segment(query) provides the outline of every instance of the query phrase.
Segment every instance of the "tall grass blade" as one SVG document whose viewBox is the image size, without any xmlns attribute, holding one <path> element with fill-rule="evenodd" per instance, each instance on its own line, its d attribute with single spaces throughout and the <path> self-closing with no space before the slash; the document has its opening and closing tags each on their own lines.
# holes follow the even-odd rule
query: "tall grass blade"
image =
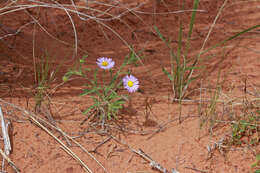
<svg viewBox="0 0 260 173">
<path fill-rule="evenodd" d="M 190 40 L 193 30 L 193 28 L 195 20 L 196 15 L 199 2 L 199 0 L 194 0 L 193 5 L 193 10 L 190 22 L 188 36 L 185 50 L 184 57 L 186 58 L 188 51 L 190 47 Z"/>
<path fill-rule="evenodd" d="M 191 17 L 189 29 L 188 37 L 188 41 L 189 43 L 192 34 L 193 28 L 193 27 L 195 20 L 196 15 L 199 2 L 199 0 L 194 0 L 193 9 L 192 16 Z"/>
<path fill-rule="evenodd" d="M 253 26 L 238 33 L 230 37 L 219 43 L 214 45 L 207 49 L 201 52 L 199 55 L 201 55 L 208 52 L 209 51 L 220 46 L 221 46 L 227 42 L 232 40 L 242 35 L 243 34 L 244 34 L 250 31 L 260 27 L 260 25 L 257 25 Z"/>
<path fill-rule="evenodd" d="M 257 25 L 253 26 L 238 33 L 226 39 L 219 43 L 214 45 L 203 51 L 202 49 L 201 51 L 197 56 L 197 57 L 192 66 L 196 66 L 200 59 L 200 56 L 206 53 L 215 48 L 219 47 L 223 45 L 229 41 L 230 41 L 250 31 L 260 27 L 260 25 Z M 186 80 L 189 80 L 191 77 L 193 73 L 193 71 L 192 69 L 188 75 Z M 184 89 L 185 91 L 188 87 L 188 86 L 187 84 Z"/>
<path fill-rule="evenodd" d="M 180 64 L 181 53 L 182 47 L 182 42 L 183 28 L 182 30 L 183 26 L 181 18 L 180 20 L 180 24 L 178 36 L 178 44 L 177 57 L 176 62 L 178 67 Z"/>
</svg>

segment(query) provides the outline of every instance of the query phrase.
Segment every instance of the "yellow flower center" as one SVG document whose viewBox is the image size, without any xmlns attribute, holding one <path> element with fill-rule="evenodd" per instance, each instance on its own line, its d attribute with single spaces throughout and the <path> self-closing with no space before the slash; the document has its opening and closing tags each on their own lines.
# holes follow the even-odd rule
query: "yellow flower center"
<svg viewBox="0 0 260 173">
<path fill-rule="evenodd" d="M 107 61 L 103 61 L 102 64 L 102 66 L 107 66 L 108 64 L 108 62 Z"/>
<path fill-rule="evenodd" d="M 128 86 L 131 87 L 132 87 L 134 83 L 132 81 L 128 81 Z"/>
</svg>

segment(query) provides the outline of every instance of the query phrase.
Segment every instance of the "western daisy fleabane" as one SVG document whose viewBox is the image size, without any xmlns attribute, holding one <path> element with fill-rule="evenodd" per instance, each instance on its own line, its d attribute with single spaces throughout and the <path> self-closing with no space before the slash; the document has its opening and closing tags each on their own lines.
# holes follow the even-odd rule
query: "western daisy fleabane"
<svg viewBox="0 0 260 173">
<path fill-rule="evenodd" d="M 114 65 L 116 63 L 110 58 L 105 57 L 101 57 L 97 59 L 97 62 L 96 62 L 99 67 L 105 70 L 111 69 Z"/>
<path fill-rule="evenodd" d="M 139 87 L 139 82 L 137 78 L 132 75 L 127 75 L 123 78 L 123 82 L 124 88 L 126 88 L 128 91 L 129 92 L 131 93 L 137 91 Z"/>
</svg>

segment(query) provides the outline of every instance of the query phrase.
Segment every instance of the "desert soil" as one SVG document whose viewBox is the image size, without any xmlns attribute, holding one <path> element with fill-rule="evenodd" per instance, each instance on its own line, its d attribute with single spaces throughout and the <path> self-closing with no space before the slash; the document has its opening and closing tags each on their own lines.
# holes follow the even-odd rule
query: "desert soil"
<svg viewBox="0 0 260 173">
<path fill-rule="evenodd" d="M 231 131 L 229 120 L 242 113 L 244 97 L 255 98 L 250 93 L 258 93 L 260 85 L 260 33 L 259 28 L 251 31 L 203 55 L 198 65 L 199 69 L 195 70 L 194 76 L 200 76 L 193 81 L 188 89 L 190 93 L 186 99 L 192 101 L 184 101 L 181 110 L 182 123 L 178 121 L 180 108 L 178 103 L 169 101 L 171 96 L 171 84 L 162 71 L 162 67 L 170 70 L 170 59 L 169 50 L 156 34 L 153 26 L 156 25 L 164 36 L 171 40 L 170 45 L 177 51 L 179 20 L 183 22 L 184 42 L 186 41 L 193 2 L 188 0 L 184 6 L 185 11 L 181 11 L 177 1 L 169 0 L 156 1 L 148 0 L 121 0 L 120 2 L 114 1 L 98 1 L 115 5 L 111 7 L 89 1 L 88 7 L 103 11 L 107 9 L 110 14 L 119 18 L 111 20 L 110 16 L 102 15 L 98 16 L 98 12 L 84 9 L 78 9 L 83 13 L 97 16 L 101 19 L 88 18 L 83 21 L 83 16 L 79 16 L 70 12 L 77 31 L 78 44 L 77 55 L 75 51 L 75 39 L 72 24 L 64 9 L 39 7 L 2 14 L 5 10 L 1 10 L 0 26 L 0 94 L 1 98 L 0 105 L 5 116 L 12 124 L 11 140 L 12 144 L 12 152 L 9 156 L 16 166 L 22 173 L 76 173 L 85 172 L 82 166 L 65 151 L 60 144 L 25 115 L 23 109 L 33 112 L 35 103 L 33 95 L 36 87 L 34 76 L 34 58 L 38 60 L 47 53 L 51 59 L 51 69 L 59 68 L 56 79 L 50 86 L 58 88 L 50 95 L 51 105 L 42 109 L 50 111 L 58 127 L 71 136 L 91 153 L 103 166 L 108 173 L 154 173 L 159 171 L 151 168 L 150 163 L 139 155 L 132 151 L 140 149 L 163 167 L 170 171 L 174 168 L 181 173 L 203 172 L 222 173 L 243 173 L 252 172 L 251 164 L 255 161 L 255 154 L 260 152 L 259 146 L 227 146 L 217 147 L 210 152 L 206 148 L 211 147 L 222 139 L 230 139 Z M 130 53 L 125 41 L 137 51 L 141 51 L 143 56 L 142 63 L 138 62 L 138 66 L 128 65 L 133 74 L 139 79 L 142 92 L 131 93 L 131 103 L 122 110 L 117 121 L 108 122 L 107 133 L 102 132 L 101 128 L 90 121 L 81 124 L 86 117 L 81 112 L 92 103 L 89 96 L 80 97 L 85 81 L 79 78 L 61 85 L 63 76 L 82 56 L 87 55 L 85 67 L 93 69 L 97 68 L 96 59 L 102 56 L 111 57 L 116 63 L 117 70 L 126 56 Z M 229 0 L 225 5 L 206 43 L 205 49 L 222 41 L 249 27 L 259 24 L 260 14 L 260 1 L 243 1 Z M 200 50 L 210 28 L 225 0 L 201 0 L 197 12 L 188 55 L 192 59 Z M 200 127 L 201 118 L 198 112 L 199 104 L 196 100 L 208 100 L 217 86 L 221 86 L 221 92 L 220 99 L 234 103 L 234 107 L 217 104 L 216 117 L 223 122 L 218 123 L 209 129 L 209 124 Z M 105 172 L 103 168 L 85 152 L 75 144 L 68 145 L 63 135 L 52 128 L 48 129 L 63 142 L 95 173 Z M 37 4 L 32 2 L 18 1 L 14 4 L 8 1 L 1 1 L 1 7 L 7 7 L 8 3 L 14 6 L 24 4 Z M 75 1 L 76 5 L 87 7 L 86 1 Z M 4 171 L 13 172 L 13 168 L 5 163 Z M 71 1 L 63 1 L 70 9 L 74 9 L 71 5 Z M 37 116 L 47 120 L 45 114 L 41 112 Z M 21 32 L 15 35 L 11 33 L 21 27 Z M 136 11 L 129 12 L 126 8 Z M 248 92 L 245 94 L 245 85 Z M 207 88 L 202 91 L 198 88 Z M 13 107 L 18 106 L 21 110 Z"/>
</svg>

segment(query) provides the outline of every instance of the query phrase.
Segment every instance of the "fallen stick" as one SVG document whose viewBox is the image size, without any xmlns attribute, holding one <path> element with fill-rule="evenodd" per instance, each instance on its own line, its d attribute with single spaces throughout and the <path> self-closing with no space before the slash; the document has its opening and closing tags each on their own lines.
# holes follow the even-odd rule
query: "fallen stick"
<svg viewBox="0 0 260 173">
<path fill-rule="evenodd" d="M 208 173 L 208 171 L 200 170 L 196 168 L 189 167 L 185 167 L 186 169 L 190 169 L 194 171 L 204 173 Z"/>
<path fill-rule="evenodd" d="M 96 153 L 98 148 L 100 147 L 111 139 L 113 138 L 111 137 L 108 138 L 102 142 L 97 145 L 94 150 L 93 150 L 89 152 L 93 152 Z"/>
<path fill-rule="evenodd" d="M 93 173 L 90 169 L 76 154 L 69 148 L 60 140 L 51 132 L 44 126 L 32 116 L 26 111 L 29 116 L 30 120 L 37 125 L 51 136 L 63 147 L 61 148 L 70 155 L 77 161 L 79 162 L 86 172 L 91 173 Z"/>
<path fill-rule="evenodd" d="M 9 33 L 5 35 L 1 37 L 0 36 L 0 40 L 1 40 L 7 37 L 14 36 L 20 33 L 22 29 L 26 27 L 28 25 L 34 23 L 34 21 L 27 23 L 22 26 L 16 30 L 12 32 L 11 31 L 6 33 Z"/>
<path fill-rule="evenodd" d="M 154 169 L 155 169 L 163 173 L 169 173 L 169 171 L 165 168 L 163 168 L 160 164 L 155 161 L 149 156 L 140 149 L 137 151 L 133 149 L 132 150 L 133 152 L 139 155 L 143 158 L 149 162 L 150 162 L 150 166 Z"/>
<path fill-rule="evenodd" d="M 116 141 L 119 143 L 128 147 L 128 149 L 134 153 L 140 156 L 147 161 L 150 162 L 150 166 L 154 169 L 155 169 L 163 173 L 170 173 L 167 169 L 163 167 L 158 163 L 155 161 L 149 156 L 140 149 L 138 149 L 138 151 L 129 146 L 127 143 L 118 139 L 112 135 L 111 134 L 107 134 L 110 136 Z M 179 173 L 176 169 L 172 168 L 172 173 Z M 132 159 L 130 158 L 128 162 Z"/>
<path fill-rule="evenodd" d="M 4 141 L 4 150 L 6 155 L 9 155 L 11 150 L 12 150 L 9 136 L 7 128 L 3 114 L 1 106 L 0 107 L 0 114 L 1 124 L 2 130 L 2 134 Z"/>
<path fill-rule="evenodd" d="M 0 153 L 3 157 L 6 161 L 7 159 L 7 161 L 12 167 L 15 171 L 16 173 L 20 173 L 20 171 L 11 160 L 4 152 L 0 147 Z"/>
<path fill-rule="evenodd" d="M 12 34 L 16 32 L 16 30 L 14 30 L 0 23 L 0 26 L 1 30 L 2 30 L 6 33 L 11 33 Z"/>
<path fill-rule="evenodd" d="M 45 124 L 61 133 L 76 144 L 78 146 L 86 153 L 95 161 L 101 166 L 105 173 L 109 173 L 108 172 L 102 164 L 87 150 L 78 142 L 61 130 L 61 129 L 54 126 L 50 123 L 37 116 L 32 112 L 26 110 L 14 104 L 8 102 L 0 98 L 0 104 L 1 102 L 5 105 L 11 106 L 19 111 L 21 111 L 24 116 L 28 118 L 28 120 L 29 120 L 37 125 L 41 128 L 51 136 L 60 144 L 61 144 L 62 148 L 67 149 L 65 152 L 69 152 L 69 155 L 74 154 L 73 156 L 75 155 L 73 158 L 80 162 L 81 166 L 85 169 L 83 170 L 88 169 L 86 164 L 85 163 L 81 164 L 82 162 L 73 152 L 55 136 L 44 126 L 38 121 L 36 120 L 44 121 L 44 125 Z"/>
<path fill-rule="evenodd" d="M 13 168 L 17 173 L 21 172 L 20 171 L 14 164 L 10 159 L 8 156 L 10 154 L 11 150 L 12 150 L 9 136 L 6 123 L 5 122 L 4 116 L 2 110 L 1 105 L 0 107 L 0 116 L 1 122 L 2 134 L 4 142 L 4 152 L 1 148 L 0 151 L 0 152 L 4 159 L 7 160 L 7 161 Z"/>
</svg>

